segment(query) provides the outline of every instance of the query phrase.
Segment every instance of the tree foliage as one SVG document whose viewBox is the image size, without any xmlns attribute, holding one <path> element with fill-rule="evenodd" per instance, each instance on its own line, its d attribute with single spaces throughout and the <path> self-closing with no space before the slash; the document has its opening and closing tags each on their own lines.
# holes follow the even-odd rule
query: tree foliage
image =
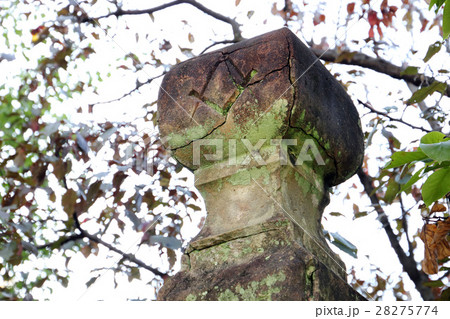
<svg viewBox="0 0 450 319">
<path fill-rule="evenodd" d="M 450 90 L 447 70 L 440 61 L 449 59 L 450 1 L 430 1 L 429 5 L 422 0 L 382 1 L 359 0 L 339 2 L 339 14 L 331 18 L 325 1 L 269 1 L 267 9 L 252 6 L 256 1 L 231 1 L 226 8 L 216 3 L 181 0 L 161 3 L 153 7 L 136 7 L 126 1 L 61 1 L 19 0 L 0 4 L 0 21 L 5 28 L 0 46 L 0 67 L 4 68 L 0 90 L 0 234 L 0 299 L 14 300 L 29 299 L 56 281 L 65 286 L 69 285 L 72 257 L 81 254 L 87 258 L 104 250 L 120 258 L 113 266 L 92 269 L 92 278 L 85 284 L 89 287 L 108 270 L 131 281 L 144 278 L 143 272 L 149 273 L 149 284 L 156 288 L 179 268 L 179 257 L 189 238 L 184 223 L 199 222 L 201 199 L 186 181 L 186 175 L 162 146 L 157 130 L 155 101 L 159 80 L 176 63 L 202 53 L 258 34 L 269 25 L 289 28 L 303 39 L 349 92 L 361 115 L 367 150 L 363 166 L 351 183 L 364 194 L 351 199 L 354 211 L 326 214 L 325 218 L 331 220 L 350 215 L 356 220 L 376 215 L 405 273 L 395 278 L 386 275 L 375 265 L 370 277 L 361 278 L 356 268 L 350 270 L 350 283 L 368 298 L 379 299 L 389 290 L 399 300 L 411 298 L 403 278 L 408 277 L 424 299 L 448 298 L 448 194 L 450 190 L 450 145 L 448 116 Z M 336 232 L 327 232 L 330 242 L 355 257 L 358 248 Z M 138 104 L 133 118 L 108 118 L 109 108 L 130 108 Z M 351 198 L 349 183 L 334 190 Z M 388 95 L 390 105 L 379 105 L 378 95 Z M 56 255 L 65 260 L 63 267 L 51 265 Z M 384 79 L 398 82 L 397 87 L 381 87 Z M 412 222 L 424 217 L 424 228 L 415 229 Z M 139 240 L 130 246 L 127 234 L 138 234 Z M 424 249 L 423 268 L 417 260 Z M 212 32 L 205 32 L 201 23 L 211 26 Z M 190 14 L 179 17 L 181 7 Z M 397 33 L 409 39 L 400 43 Z M 418 240 L 419 236 L 425 243 L 423 249 Z M 421 140 L 408 138 L 421 135 Z"/>
</svg>

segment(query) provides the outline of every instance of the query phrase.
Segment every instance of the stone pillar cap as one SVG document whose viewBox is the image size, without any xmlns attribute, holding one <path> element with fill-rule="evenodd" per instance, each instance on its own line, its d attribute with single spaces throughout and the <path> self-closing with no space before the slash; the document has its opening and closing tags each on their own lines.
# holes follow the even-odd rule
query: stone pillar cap
<svg viewBox="0 0 450 319">
<path fill-rule="evenodd" d="M 161 136 L 166 138 L 166 146 L 173 150 L 176 159 L 192 170 L 199 168 L 192 160 L 192 145 L 194 140 L 215 138 L 226 140 L 244 138 L 251 140 L 253 144 L 262 138 L 296 138 L 294 132 L 298 132 L 315 140 L 330 159 L 324 177 L 329 186 L 336 185 L 344 181 L 354 174 L 362 162 L 364 150 L 362 133 L 357 112 L 352 101 L 343 88 L 310 50 L 286 27 L 191 59 L 174 66 L 165 76 L 162 82 L 158 102 L 158 120 Z"/>
</svg>

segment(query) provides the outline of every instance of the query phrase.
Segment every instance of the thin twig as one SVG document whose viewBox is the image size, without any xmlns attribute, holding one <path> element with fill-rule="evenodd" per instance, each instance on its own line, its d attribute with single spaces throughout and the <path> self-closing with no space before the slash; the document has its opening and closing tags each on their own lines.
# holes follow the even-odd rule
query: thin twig
<svg viewBox="0 0 450 319">
<path fill-rule="evenodd" d="M 240 26 L 235 19 L 230 18 L 214 11 L 193 0 L 177 0 L 156 7 L 147 9 L 139 10 L 125 10 L 118 8 L 116 12 L 111 12 L 105 15 L 93 18 L 86 18 L 81 21 L 84 22 L 96 21 L 100 19 L 105 18 L 112 16 L 116 16 L 117 17 L 125 15 L 132 15 L 151 14 L 158 11 L 174 6 L 181 4 L 188 4 L 193 6 L 199 10 L 212 17 L 216 19 L 229 24 L 232 28 L 233 33 L 233 37 L 236 42 L 241 41 L 243 38 L 240 30 Z"/>
<path fill-rule="evenodd" d="M 217 45 L 224 44 L 236 43 L 239 41 L 233 40 L 225 40 L 223 41 L 215 42 L 212 44 L 208 46 L 203 50 L 201 51 L 199 55 L 203 54 L 204 53 L 209 49 Z"/>
<path fill-rule="evenodd" d="M 89 233 L 82 229 L 75 212 L 73 216 L 75 222 L 75 226 L 80 232 L 82 236 L 104 246 L 110 250 L 115 252 L 120 255 L 125 259 L 136 264 L 140 267 L 144 268 L 161 277 L 165 277 L 167 274 L 162 272 L 155 268 L 149 266 L 140 260 L 135 257 L 134 255 L 126 253 L 120 250 L 108 243 L 107 243 L 98 237 Z"/>
<path fill-rule="evenodd" d="M 146 81 L 142 83 L 138 83 L 135 88 L 128 92 L 122 95 L 121 97 L 113 99 L 107 101 L 103 101 L 92 104 L 95 105 L 106 104 L 119 101 L 130 95 L 141 88 L 143 86 L 149 84 L 154 80 L 166 74 L 168 72 L 166 71 L 165 71 L 159 75 L 149 79 Z"/>
<path fill-rule="evenodd" d="M 358 99 L 358 102 L 373 112 L 384 117 L 388 118 L 389 120 L 399 122 L 412 128 L 421 130 L 425 132 L 431 132 L 431 130 L 425 129 L 426 128 L 416 126 L 410 123 L 406 122 L 401 119 L 397 119 L 392 117 L 387 113 L 379 111 L 375 109 L 371 106 L 369 104 L 365 103 Z"/>
</svg>

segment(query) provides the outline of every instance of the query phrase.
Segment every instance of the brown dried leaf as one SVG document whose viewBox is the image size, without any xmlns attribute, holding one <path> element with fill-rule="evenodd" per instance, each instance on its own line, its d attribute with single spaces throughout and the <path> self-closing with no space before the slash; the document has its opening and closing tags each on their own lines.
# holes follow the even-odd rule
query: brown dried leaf
<svg viewBox="0 0 450 319">
<path fill-rule="evenodd" d="M 347 4 L 347 11 L 350 16 L 354 11 L 355 5 L 355 3 L 354 2 L 352 3 Z"/>
<path fill-rule="evenodd" d="M 433 238 L 435 242 L 442 240 L 442 238 L 445 238 L 450 231 L 450 218 L 446 218 L 445 220 L 439 221 L 437 223 L 437 227 L 436 232 L 434 238 Z"/>
<path fill-rule="evenodd" d="M 19 168 L 22 167 L 23 167 L 26 157 L 26 154 L 24 149 L 20 147 L 17 150 L 17 154 L 14 159 L 14 165 Z"/>
<path fill-rule="evenodd" d="M 436 246 L 437 256 L 438 259 L 443 259 L 449 256 L 450 256 L 450 245 L 447 239 L 447 236 L 450 231 L 450 218 L 448 218 L 442 221 L 438 221 L 437 226 L 435 234 L 434 232 L 433 242 Z"/>
<path fill-rule="evenodd" d="M 92 253 L 96 256 L 98 256 L 99 250 L 98 244 L 95 242 L 91 241 L 90 243 L 91 249 L 91 253 Z"/>
<path fill-rule="evenodd" d="M 425 273 L 430 275 L 432 274 L 436 274 L 438 271 L 438 266 L 436 257 L 435 250 L 427 249 L 429 248 L 425 247 L 425 258 L 422 262 L 422 268 Z"/>
<path fill-rule="evenodd" d="M 420 237 L 424 243 L 425 247 L 425 256 L 422 262 L 422 267 L 423 271 L 427 274 L 436 274 L 438 271 L 437 257 L 437 253 L 434 245 L 432 245 L 434 234 L 437 227 L 433 224 L 425 224 L 422 229 L 421 234 L 420 232 Z"/>
<path fill-rule="evenodd" d="M 58 180 L 62 180 L 66 174 L 67 165 L 60 159 L 52 163 L 53 169 L 53 173 Z"/>
<path fill-rule="evenodd" d="M 450 256 L 450 246 L 448 241 L 447 240 L 443 240 L 436 244 L 437 259 L 440 260 Z"/>
<path fill-rule="evenodd" d="M 431 209 L 431 213 L 436 212 L 445 212 L 447 210 L 445 206 L 437 202 L 435 202 Z"/>
<path fill-rule="evenodd" d="M 68 189 L 64 195 L 62 197 L 62 205 L 64 209 L 65 212 L 71 217 L 74 212 L 75 204 L 78 197 L 77 193 L 73 190 L 72 189 Z"/>
<path fill-rule="evenodd" d="M 84 257 L 87 258 L 88 258 L 91 253 L 91 247 L 88 245 L 84 246 L 80 249 L 80 250 Z"/>
<path fill-rule="evenodd" d="M 447 235 L 450 230 L 450 221 L 448 217 L 445 221 L 440 221 L 436 224 L 425 224 L 421 232 L 420 237 L 425 245 L 425 258 L 422 263 L 422 267 L 424 272 L 428 274 L 436 274 L 438 271 L 438 259 L 443 259 L 450 256 L 450 245 L 447 239 Z"/>
<path fill-rule="evenodd" d="M 172 269 L 175 264 L 176 260 L 177 260 L 175 251 L 171 249 L 167 249 L 167 252 L 169 264 L 170 269 L 171 267 Z"/>
<path fill-rule="evenodd" d="M 114 174 L 113 181 L 113 188 L 117 189 L 115 190 L 118 191 L 119 191 L 122 183 L 125 179 L 128 176 L 122 171 L 118 171 L 118 172 Z"/>
</svg>

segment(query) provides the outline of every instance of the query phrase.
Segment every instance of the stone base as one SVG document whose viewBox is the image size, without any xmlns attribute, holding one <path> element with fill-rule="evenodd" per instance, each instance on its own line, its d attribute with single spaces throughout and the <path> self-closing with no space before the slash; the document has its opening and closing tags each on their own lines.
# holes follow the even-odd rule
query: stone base
<svg viewBox="0 0 450 319">
<path fill-rule="evenodd" d="M 220 236 L 227 241 L 220 242 L 211 238 L 211 246 L 207 246 L 204 238 L 196 248 L 196 242 L 191 243 L 191 248 L 185 253 L 182 271 L 167 280 L 158 295 L 158 300 L 301 300 L 331 301 L 342 300 L 365 300 L 362 296 L 350 287 L 341 276 L 330 270 L 302 246 L 294 240 L 294 226 L 290 221 L 286 220 L 267 222 L 259 228 L 243 230 L 240 237 L 238 233 Z"/>
</svg>

